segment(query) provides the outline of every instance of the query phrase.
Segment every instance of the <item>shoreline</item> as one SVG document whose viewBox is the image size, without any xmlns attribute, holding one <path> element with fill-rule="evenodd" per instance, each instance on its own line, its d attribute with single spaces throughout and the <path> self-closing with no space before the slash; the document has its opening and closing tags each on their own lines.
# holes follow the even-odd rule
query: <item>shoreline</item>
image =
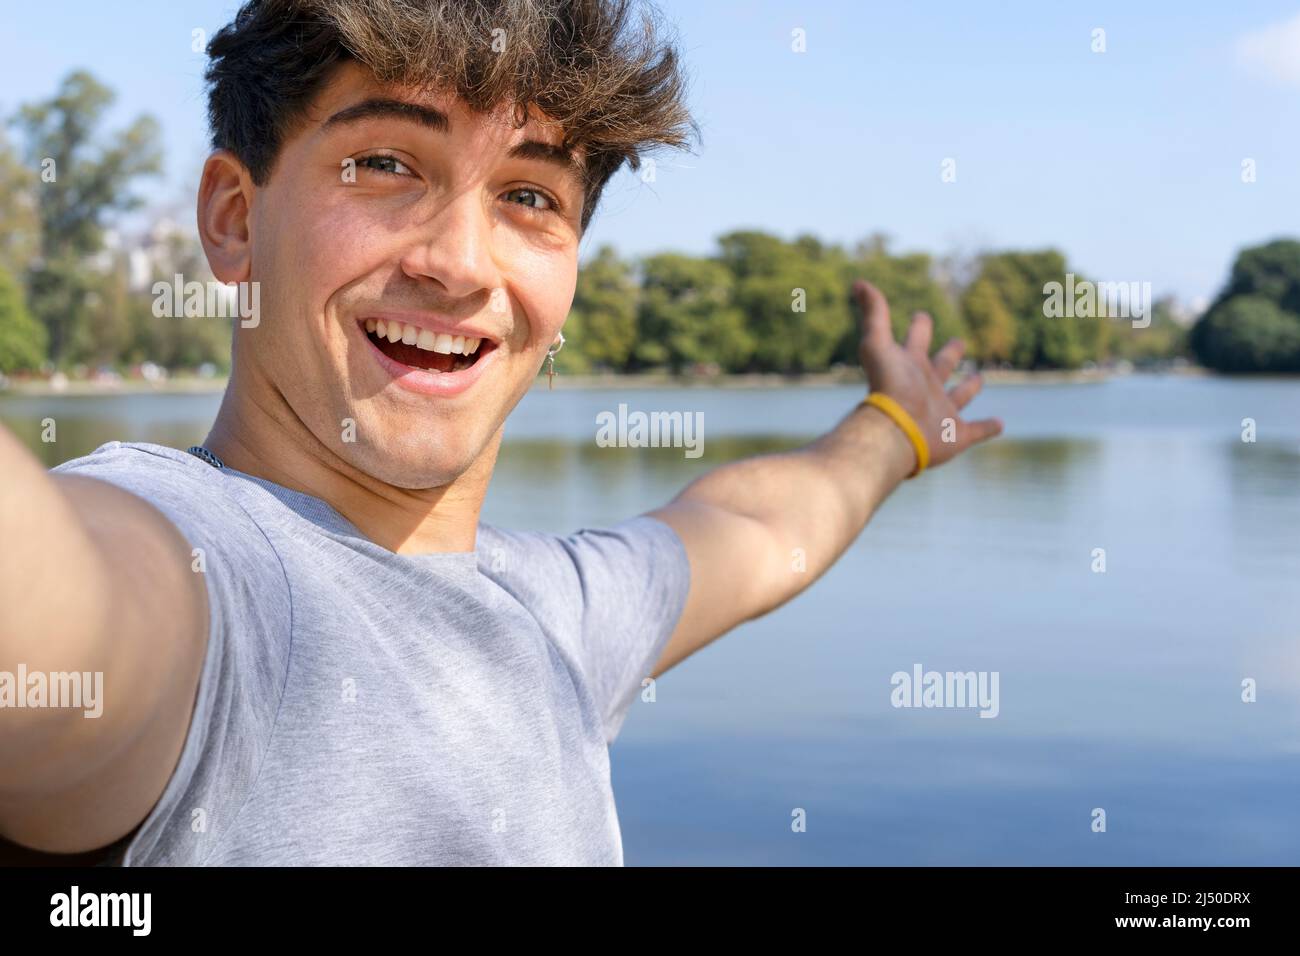
<svg viewBox="0 0 1300 956">
<path fill-rule="evenodd" d="M 864 381 L 861 369 L 844 369 L 798 375 L 763 373 L 706 375 L 674 375 L 664 372 L 555 375 L 556 390 L 597 390 L 619 388 L 653 389 L 674 388 L 709 388 L 733 390 L 757 390 L 797 387 L 828 387 L 860 384 Z M 109 382 L 70 381 L 61 387 L 55 387 L 45 380 L 10 382 L 6 388 L 0 388 L 0 397 L 102 397 L 140 395 L 197 395 L 220 394 L 226 387 L 228 378 L 179 377 L 160 383 L 132 380 Z M 1103 369 L 1075 370 L 1040 370 L 990 369 L 982 371 L 986 384 L 992 386 L 1097 384 L 1132 375 L 1189 376 L 1202 377 L 1215 374 L 1197 365 L 1152 371 Z M 546 389 L 545 376 L 539 375 L 533 389 Z"/>
</svg>

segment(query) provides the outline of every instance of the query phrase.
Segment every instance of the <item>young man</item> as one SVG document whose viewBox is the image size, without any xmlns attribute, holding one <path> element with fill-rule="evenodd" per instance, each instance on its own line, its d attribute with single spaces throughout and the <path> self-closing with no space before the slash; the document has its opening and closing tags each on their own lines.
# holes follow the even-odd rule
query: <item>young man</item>
<svg viewBox="0 0 1300 956">
<path fill-rule="evenodd" d="M 668 505 L 610 528 L 560 536 L 504 531 L 478 522 L 507 416 L 531 385 L 561 330 L 575 289 L 579 240 L 609 175 L 651 145 L 683 145 L 688 124 L 676 55 L 652 33 L 629 31 L 627 5 L 583 0 L 523 4 L 410 0 L 254 0 L 211 42 L 210 111 L 216 150 L 206 162 L 198 197 L 198 226 L 212 272 L 223 282 L 258 283 L 258 321 L 235 323 L 233 374 L 212 432 L 196 453 L 117 441 L 48 472 L 0 429 L 3 486 L 0 671 L 103 673 L 102 715 L 53 706 L 0 709 L 0 835 L 33 849 L 70 854 L 114 845 L 125 864 L 621 864 L 622 854 L 607 751 L 640 687 L 734 627 L 782 604 L 818 578 L 858 535 L 882 499 L 929 458 L 936 465 L 1000 431 L 1000 423 L 958 418 L 981 384 L 975 376 L 944 390 L 962 352 L 955 340 L 930 357 L 931 320 L 915 316 L 903 346 L 892 339 L 886 301 L 865 282 L 854 287 L 864 317 L 861 357 L 876 403 L 851 408 L 836 429 L 799 451 L 728 464 L 697 480 Z M 806 553 L 807 573 L 789 572 L 793 549 Z M 955 441 L 941 441 L 946 419 L 955 422 Z"/>
</svg>

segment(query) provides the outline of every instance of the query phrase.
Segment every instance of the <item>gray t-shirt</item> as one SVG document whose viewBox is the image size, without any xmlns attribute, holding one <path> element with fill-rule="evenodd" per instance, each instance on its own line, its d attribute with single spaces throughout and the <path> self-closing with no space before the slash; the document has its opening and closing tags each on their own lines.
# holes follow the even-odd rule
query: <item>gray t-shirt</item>
<svg viewBox="0 0 1300 956">
<path fill-rule="evenodd" d="M 218 469 L 187 453 L 154 444 L 113 442 L 53 470 L 111 482 L 151 502 L 180 529 L 204 573 L 211 610 L 209 637 L 195 708 L 179 762 L 159 801 L 124 847 L 123 865 L 622 865 L 622 844 L 610 779 L 608 748 L 669 638 L 685 602 L 691 576 L 684 546 L 670 526 L 646 515 L 567 536 L 502 530 L 480 523 L 476 552 L 398 555 L 371 542 L 326 502 L 233 469 Z M 105 707 L 130 688 L 114 688 L 106 677 Z"/>
</svg>

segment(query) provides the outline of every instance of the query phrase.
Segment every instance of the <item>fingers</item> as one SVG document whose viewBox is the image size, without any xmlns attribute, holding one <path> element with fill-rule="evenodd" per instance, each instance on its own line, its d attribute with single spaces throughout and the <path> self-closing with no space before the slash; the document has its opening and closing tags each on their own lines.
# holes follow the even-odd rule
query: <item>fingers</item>
<svg viewBox="0 0 1300 956">
<path fill-rule="evenodd" d="M 990 418 L 963 423 L 967 446 L 980 443 L 1001 434 L 1003 430 L 1003 424 L 1000 419 Z"/>
<path fill-rule="evenodd" d="M 949 396 L 955 407 L 960 410 L 966 406 L 982 388 L 983 382 L 982 376 L 977 373 L 969 376 L 949 390 Z"/>
<path fill-rule="evenodd" d="M 913 313 L 905 341 L 905 348 L 922 359 L 926 359 L 932 342 L 933 332 L 933 320 L 926 312 L 918 312 Z"/>
<path fill-rule="evenodd" d="M 887 301 L 879 289 L 864 280 L 859 279 L 853 285 L 853 291 L 863 314 L 861 332 L 862 342 L 874 348 L 879 348 L 893 343 L 893 338 Z"/>
<path fill-rule="evenodd" d="M 962 340 L 954 338 L 948 341 L 934 356 L 932 363 L 940 382 L 946 382 L 960 362 L 963 355 L 965 346 Z"/>
</svg>

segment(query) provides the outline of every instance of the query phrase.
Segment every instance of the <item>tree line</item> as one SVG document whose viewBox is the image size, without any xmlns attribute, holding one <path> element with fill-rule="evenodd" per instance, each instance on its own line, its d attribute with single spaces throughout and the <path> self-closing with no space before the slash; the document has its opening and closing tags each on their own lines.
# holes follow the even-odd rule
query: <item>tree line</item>
<svg viewBox="0 0 1300 956">
<path fill-rule="evenodd" d="M 791 241 L 761 231 L 745 230 L 722 235 L 712 256 L 661 253 L 636 260 L 623 260 L 612 247 L 604 246 L 582 267 L 569 320 L 565 356 L 585 367 L 630 372 L 663 367 L 678 372 L 707 366 L 725 372 L 807 372 L 856 363 L 860 321 L 848 290 L 859 276 L 878 286 L 889 300 L 895 334 L 902 335 L 914 311 L 928 311 L 935 323 L 935 348 L 954 336 L 966 340 L 968 356 L 981 365 L 1034 369 L 1072 369 L 1116 359 L 1145 363 L 1185 356 L 1187 332 L 1175 319 L 1170 298 L 1150 303 L 1149 320 L 1142 328 L 1101 308 L 1088 315 L 1053 316 L 1045 305 L 1045 288 L 1052 283 L 1082 283 L 1058 250 L 986 253 L 966 262 L 936 259 L 925 253 L 892 254 L 884 237 L 876 235 L 847 249 L 806 234 Z"/>
</svg>

